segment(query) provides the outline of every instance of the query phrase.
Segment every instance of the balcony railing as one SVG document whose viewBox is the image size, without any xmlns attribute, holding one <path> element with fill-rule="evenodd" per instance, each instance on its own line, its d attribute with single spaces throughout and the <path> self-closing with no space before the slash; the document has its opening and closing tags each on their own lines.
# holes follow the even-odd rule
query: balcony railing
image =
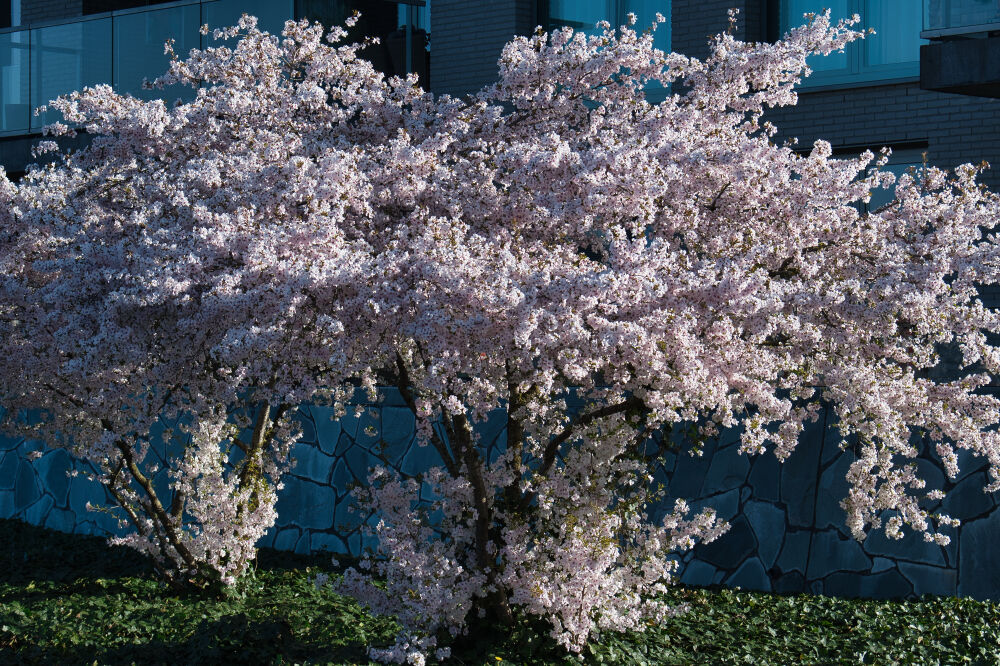
<svg viewBox="0 0 1000 666">
<path fill-rule="evenodd" d="M 927 39 L 944 38 L 953 36 L 1000 31 L 1000 0 L 923 0 L 923 31 L 920 36 Z"/>
<path fill-rule="evenodd" d="M 199 26 L 206 24 L 213 28 L 233 25 L 244 12 L 258 16 L 260 28 L 272 32 L 279 32 L 287 19 L 294 18 L 294 0 L 184 0 L 178 2 L 88 16 L 65 21 L 0 30 L 0 135 L 19 134 L 35 131 L 60 118 L 54 110 L 34 116 L 33 110 L 62 94 L 101 83 L 111 83 L 115 89 L 141 98 L 190 99 L 194 94 L 191 89 L 178 86 L 164 90 L 143 90 L 143 79 L 152 79 L 165 72 L 170 62 L 163 49 L 167 39 L 175 39 L 174 51 L 182 56 L 192 49 L 206 47 L 212 37 L 200 35 Z"/>
</svg>

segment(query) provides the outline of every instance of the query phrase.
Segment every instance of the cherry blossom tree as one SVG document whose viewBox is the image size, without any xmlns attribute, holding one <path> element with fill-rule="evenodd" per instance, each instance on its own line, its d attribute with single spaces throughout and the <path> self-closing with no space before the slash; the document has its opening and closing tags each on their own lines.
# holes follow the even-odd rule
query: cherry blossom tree
<svg viewBox="0 0 1000 666">
<path fill-rule="evenodd" d="M 917 475 L 914 434 L 930 436 L 949 476 L 956 476 L 959 449 L 987 458 L 993 491 L 1000 483 L 999 401 L 978 391 L 1000 367 L 997 315 L 982 304 L 977 288 L 999 282 L 1000 258 L 993 230 L 1000 201 L 975 181 L 982 167 L 965 165 L 949 173 L 930 167 L 896 178 L 882 169 L 889 154 L 834 160 L 825 141 L 805 153 L 777 143 L 766 110 L 793 103 L 809 54 L 831 53 L 862 34 L 815 15 L 775 44 L 748 44 L 720 34 L 705 61 L 655 50 L 651 34 L 626 27 L 589 36 L 566 29 L 516 38 L 502 51 L 499 81 L 468 97 L 431 96 L 412 78 L 386 80 L 321 26 L 289 22 L 281 39 L 257 31 L 249 17 L 221 37 L 243 36 L 237 46 L 194 51 L 158 82 L 197 85 L 196 100 L 170 108 L 96 87 L 55 102 L 66 118 L 56 134 L 84 129 L 96 137 L 90 147 L 32 171 L 18 186 L 0 180 L 3 308 L 0 402 L 17 409 L 42 408 L 40 427 L 48 440 L 92 459 L 138 531 L 131 542 L 159 556 L 164 571 L 208 571 L 232 579 L 251 554 L 253 538 L 273 522 L 273 492 L 287 463 L 290 405 L 326 399 L 344 411 L 356 387 L 395 386 L 417 418 L 419 444 L 432 447 L 440 463 L 414 479 L 378 467 L 357 495 L 360 509 L 373 517 L 377 547 L 336 584 L 375 610 L 399 617 L 403 629 L 394 647 L 371 650 L 380 660 L 419 663 L 480 616 L 508 625 L 517 612 L 545 618 L 557 643 L 578 653 L 594 630 L 638 630 L 675 612 L 659 599 L 677 567 L 675 553 L 725 531 L 710 509 L 692 515 L 683 500 L 654 521 L 665 491 L 651 485 L 650 463 L 669 443 L 663 432 L 678 423 L 696 423 L 700 438 L 740 425 L 743 453 L 788 458 L 823 400 L 834 408 L 842 434 L 858 438 L 843 508 L 856 538 L 877 527 L 896 539 L 908 528 L 942 544 L 953 520 L 932 510 L 942 495 Z M 173 463 L 173 502 L 164 509 L 142 468 L 151 426 L 164 412 L 184 418 L 190 443 Z M 499 405 L 506 411 L 506 449 L 489 460 L 474 427 Z M 943 347 L 959 350 L 962 361 L 949 380 L 935 379 Z M 877 210 L 866 209 L 873 190 L 895 185 L 895 201 Z M 646 100 L 650 81 L 670 91 L 659 104 Z"/>
</svg>

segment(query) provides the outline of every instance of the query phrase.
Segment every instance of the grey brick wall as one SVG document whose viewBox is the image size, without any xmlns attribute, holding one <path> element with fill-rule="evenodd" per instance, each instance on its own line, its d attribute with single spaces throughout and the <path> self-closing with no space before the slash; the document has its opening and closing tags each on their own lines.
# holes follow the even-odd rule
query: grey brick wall
<svg viewBox="0 0 1000 666">
<path fill-rule="evenodd" d="M 736 38 L 747 41 L 761 41 L 765 35 L 766 3 L 762 0 L 672 0 L 672 49 L 677 52 L 702 59 L 708 55 L 708 44 L 711 37 L 727 30 L 729 25 L 727 12 L 730 8 L 740 10 L 737 17 Z"/>
<path fill-rule="evenodd" d="M 434 0 L 432 20 L 431 83 L 433 92 L 458 95 L 472 92 L 497 79 L 497 62 L 503 46 L 517 34 L 530 34 L 535 28 L 537 17 L 536 3 L 532 0 Z"/>
<path fill-rule="evenodd" d="M 82 15 L 82 0 L 23 0 L 22 5 L 22 24 L 28 24 L 55 20 L 59 19 L 77 17 Z"/>
</svg>

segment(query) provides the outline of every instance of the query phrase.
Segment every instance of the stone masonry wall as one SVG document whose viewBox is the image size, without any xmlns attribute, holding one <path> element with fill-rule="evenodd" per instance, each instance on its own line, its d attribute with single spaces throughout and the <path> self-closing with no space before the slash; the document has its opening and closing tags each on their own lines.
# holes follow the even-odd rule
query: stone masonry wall
<svg viewBox="0 0 1000 666">
<path fill-rule="evenodd" d="M 682 557 L 681 583 L 696 585 L 721 585 L 786 593 L 808 592 L 832 595 L 874 597 L 909 597 L 930 593 L 1000 600 L 1000 568 L 994 565 L 994 554 L 1000 547 L 1000 517 L 995 496 L 983 493 L 985 462 L 962 457 L 962 475 L 953 482 L 947 481 L 928 446 L 917 463 L 928 482 L 949 492 L 939 509 L 964 521 L 947 548 L 926 543 L 912 533 L 895 542 L 874 531 L 862 544 L 850 538 L 839 503 L 847 494 L 845 474 L 853 458 L 850 441 L 842 452 L 830 412 L 825 412 L 821 420 L 807 429 L 798 448 L 783 465 L 770 454 L 752 458 L 738 453 L 737 435 L 729 432 L 706 446 L 702 456 L 692 456 L 684 450 L 667 454 L 654 470 L 656 481 L 668 486 L 668 507 L 676 496 L 689 499 L 694 509 L 712 505 L 733 527 L 713 544 L 701 545 Z M 362 415 L 333 420 L 327 408 L 306 407 L 301 410 L 304 435 L 293 451 L 297 461 L 278 497 L 278 524 L 261 540 L 260 545 L 299 552 L 358 552 L 365 545 L 350 507 L 349 487 L 364 482 L 369 467 L 383 461 L 411 475 L 439 462 L 432 448 L 416 445 L 413 416 L 392 391 L 381 405 L 368 405 Z M 117 520 L 107 512 L 86 510 L 86 504 L 109 506 L 104 488 L 80 475 L 71 478 L 69 471 L 87 467 L 61 450 L 48 451 L 32 463 L 26 456 L 41 443 L 0 438 L 0 515 L 74 533 L 118 534 Z M 499 410 L 479 429 L 490 460 L 501 450 L 506 437 L 503 413 Z M 167 482 L 162 472 L 156 483 L 162 487 Z"/>
</svg>

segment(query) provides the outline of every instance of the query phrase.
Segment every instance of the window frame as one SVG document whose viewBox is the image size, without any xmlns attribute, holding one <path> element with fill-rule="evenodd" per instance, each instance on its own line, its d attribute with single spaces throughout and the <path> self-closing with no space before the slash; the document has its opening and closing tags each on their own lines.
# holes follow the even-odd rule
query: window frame
<svg viewBox="0 0 1000 666">
<path fill-rule="evenodd" d="M 831 70 L 816 70 L 799 85 L 800 89 L 816 90 L 830 88 L 872 86 L 919 80 L 920 70 L 919 54 L 916 59 L 903 62 L 872 65 L 867 63 L 869 53 L 865 40 L 856 40 L 846 46 L 844 50 L 847 61 L 846 68 Z M 790 3 L 786 0 L 778 0 L 778 25 L 780 34 L 785 35 L 790 28 L 803 24 L 800 16 L 792 20 Z M 847 0 L 847 15 L 859 14 L 863 20 L 854 29 L 867 29 L 869 25 L 866 17 L 869 3 L 882 0 Z M 924 44 L 928 41 L 919 37 L 919 29 L 917 35 L 918 44 Z M 815 58 L 829 56 L 811 56 Z M 822 5 L 817 11 L 823 10 Z"/>
</svg>

